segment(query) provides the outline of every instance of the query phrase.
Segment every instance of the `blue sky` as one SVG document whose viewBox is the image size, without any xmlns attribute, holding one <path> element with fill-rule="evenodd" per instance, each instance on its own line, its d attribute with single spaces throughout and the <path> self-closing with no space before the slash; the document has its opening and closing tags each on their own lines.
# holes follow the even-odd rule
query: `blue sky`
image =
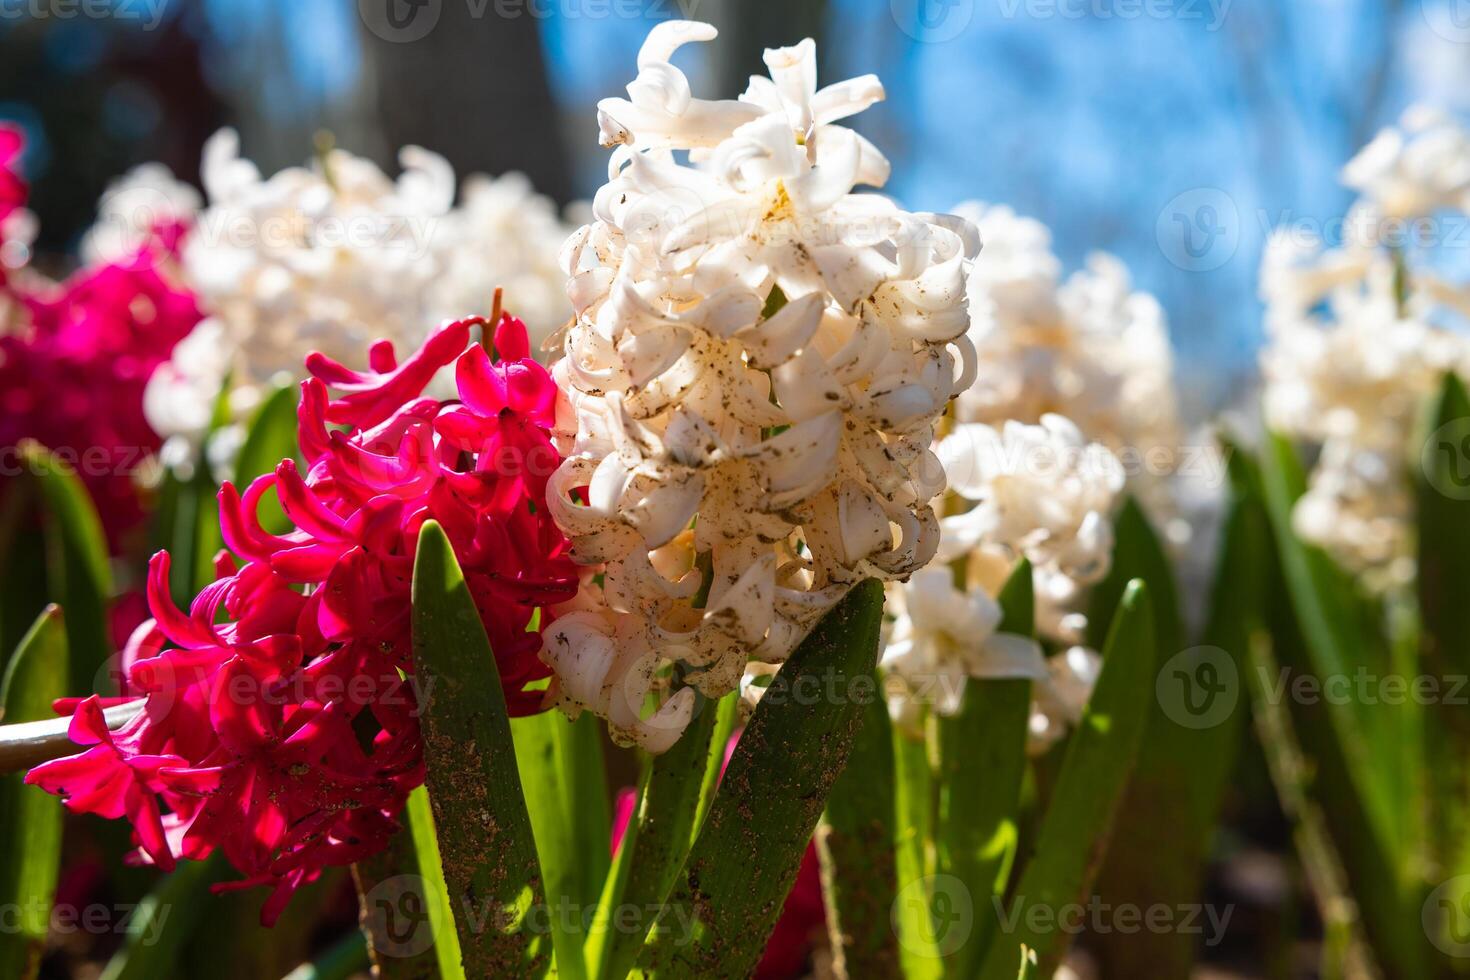
<svg viewBox="0 0 1470 980">
<path fill-rule="evenodd" d="M 1070 270 L 1093 249 L 1111 250 L 1127 261 L 1138 283 L 1158 295 L 1166 308 L 1190 400 L 1218 405 L 1250 374 L 1261 333 L 1255 276 L 1266 231 L 1282 220 L 1328 220 L 1350 203 L 1335 174 L 1353 150 L 1415 99 L 1461 111 L 1470 92 L 1470 17 L 1470 11 L 1428 0 L 1398 4 L 1353 0 L 1125 0 L 834 0 L 824 54 L 831 79 L 871 71 L 882 76 L 889 98 L 858 121 L 895 163 L 888 191 L 913 208 L 943 210 L 968 197 L 1007 203 L 1051 226 L 1057 250 Z M 552 19 L 545 40 L 568 109 L 620 87 L 629 79 L 644 23 Z M 1203 191 L 1234 206 L 1233 253 L 1210 269 L 1182 268 L 1170 259 L 1179 242 L 1159 239 L 1172 226 L 1171 201 L 1194 202 Z M 602 157 L 594 153 L 589 179 L 595 180 Z"/>
<path fill-rule="evenodd" d="M 944 210 L 968 198 L 1007 203 L 1051 226 L 1057 250 L 1070 270 L 1092 249 L 1110 250 L 1126 260 L 1138 284 L 1160 297 L 1168 316 L 1188 396 L 1199 408 L 1216 406 L 1243 388 L 1261 338 L 1255 279 L 1266 231 L 1282 221 L 1326 221 L 1342 213 L 1349 201 L 1336 172 L 1353 151 L 1412 101 L 1426 101 L 1462 114 L 1470 109 L 1470 0 L 830 0 L 823 58 L 828 80 L 874 71 L 884 80 L 889 98 L 856 121 L 895 163 L 889 192 L 914 209 Z M 314 117 L 364 84 L 357 0 L 203 0 L 192 26 L 211 40 L 209 63 L 223 90 L 254 92 L 264 119 Z M 650 18 L 607 16 L 632 4 L 668 12 L 716 0 L 537 0 L 544 48 L 570 140 L 580 194 L 590 195 L 604 172 L 606 153 L 596 145 L 593 104 L 627 83 Z M 1224 234 L 1208 268 L 1179 261 L 1180 238 L 1191 226 Z M 698 91 L 713 94 L 697 50 L 680 53 Z M 87 54 L 73 32 L 59 32 L 73 59 Z M 773 46 L 798 39 L 775 35 Z"/>
</svg>

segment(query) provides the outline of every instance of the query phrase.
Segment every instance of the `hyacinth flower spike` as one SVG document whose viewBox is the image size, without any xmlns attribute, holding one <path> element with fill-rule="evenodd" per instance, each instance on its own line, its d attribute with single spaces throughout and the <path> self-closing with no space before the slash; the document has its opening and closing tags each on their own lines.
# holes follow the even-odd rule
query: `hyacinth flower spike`
<svg viewBox="0 0 1470 980">
<path fill-rule="evenodd" d="M 141 860 L 165 867 L 220 850 L 244 878 L 221 887 L 270 886 L 263 917 L 273 921 L 295 890 L 330 866 L 350 864 L 379 851 L 395 831 L 407 794 L 425 779 L 411 643 L 410 587 L 418 531 L 435 519 L 448 534 L 490 638 L 511 715 L 533 714 L 546 706 L 539 631 L 577 591 L 578 572 L 542 497 L 547 476 L 561 459 L 552 435 L 560 397 L 547 371 L 530 359 L 524 324 L 505 314 L 494 325 L 494 357 L 469 343 L 472 329 L 492 326 L 478 318 L 444 324 L 401 363 L 387 343 L 371 347 L 368 371 L 356 371 L 324 356 L 310 357 L 297 418 L 304 468 L 289 458 L 241 491 L 227 482 L 219 493 L 222 532 L 229 551 L 216 562 L 217 579 L 201 591 L 186 613 L 169 597 L 169 555 L 161 552 L 150 564 L 147 602 L 154 618 L 139 629 L 125 659 L 127 695 L 143 697 L 144 709 L 121 731 L 108 733 L 98 697 L 62 705 L 74 710 L 72 736 L 87 751 L 34 768 L 26 780 L 66 798 L 69 808 L 132 822 Z M 281 535 L 263 530 L 257 507 L 273 491 L 293 527 Z M 435 375 L 454 365 L 459 398 L 439 400 L 422 393 Z"/>
</svg>

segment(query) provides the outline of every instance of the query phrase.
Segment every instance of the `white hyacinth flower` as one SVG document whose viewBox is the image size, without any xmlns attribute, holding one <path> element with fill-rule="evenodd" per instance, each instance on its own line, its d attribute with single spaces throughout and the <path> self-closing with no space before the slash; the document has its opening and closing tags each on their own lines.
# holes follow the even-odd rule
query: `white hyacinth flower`
<svg viewBox="0 0 1470 980">
<path fill-rule="evenodd" d="M 514 314 L 526 323 L 534 353 L 572 315 L 565 291 L 565 278 L 557 262 L 559 247 L 573 229 L 562 221 L 553 201 L 537 193 L 528 178 L 521 173 L 507 173 L 495 179 L 476 173 L 463 181 L 460 204 L 442 221 L 436 237 L 443 266 L 440 280 L 431 287 L 429 302 L 437 318 L 456 318 L 482 310 L 496 287 L 503 287 Z"/>
<path fill-rule="evenodd" d="M 887 589 L 887 609 L 897 616 L 886 638 L 881 663 L 885 670 L 902 682 L 902 688 L 890 687 L 890 709 L 901 716 L 909 700 L 931 705 L 940 715 L 953 715 L 959 710 L 968 678 L 1041 680 L 1047 676 L 1046 662 L 1038 643 L 1029 637 L 997 631 L 1002 615 L 998 602 L 979 586 L 960 591 L 949 568 L 934 566 L 915 573 L 907 583 L 891 583 Z"/>
<path fill-rule="evenodd" d="M 1343 169 L 1342 181 L 1362 194 L 1351 210 L 1343 242 L 1329 246 L 1299 229 L 1279 229 L 1269 240 L 1260 271 L 1268 342 L 1261 352 L 1264 417 L 1273 429 L 1319 449 L 1307 491 L 1298 502 L 1292 518 L 1297 534 L 1322 548 L 1375 592 L 1405 587 L 1414 577 L 1412 509 L 1404 448 L 1411 441 L 1421 405 L 1436 390 L 1444 372 L 1470 365 L 1470 343 L 1448 325 L 1470 319 L 1470 287 L 1447 279 L 1435 256 L 1435 241 L 1421 235 L 1439 226 L 1444 210 L 1470 211 L 1470 133 L 1443 115 L 1420 108 L 1407 111 L 1401 127 L 1384 130 Z"/>
<path fill-rule="evenodd" d="M 998 430 L 980 423 L 961 424 L 939 444 L 938 453 L 953 493 L 973 505 L 968 511 L 943 518 L 938 561 L 994 566 L 1001 559 L 1025 557 L 1033 564 L 1038 630 L 1045 636 L 1071 640 L 1077 638 L 1085 622 L 1077 608 L 1084 589 L 1107 575 L 1113 543 L 1112 515 L 1125 482 L 1121 464 L 1103 444 L 1087 442 L 1071 420 L 1048 413 L 1038 426 L 1009 421 Z M 998 588 L 995 574 L 975 567 L 968 574 L 988 579 L 992 589 Z"/>
<path fill-rule="evenodd" d="M 192 186 L 176 179 L 168 168 L 158 163 L 144 163 L 110 183 L 99 200 L 96 222 L 82 238 L 81 254 L 85 263 L 92 264 L 125 260 L 135 254 L 158 229 L 170 226 L 185 227 L 193 223 L 202 203 L 201 194 Z"/>
<path fill-rule="evenodd" d="M 628 95 L 599 103 L 599 130 L 612 152 L 608 183 L 596 194 L 593 222 L 569 238 L 562 255 L 575 315 L 554 371 L 577 416 L 575 444 L 549 486 L 549 503 L 583 563 L 606 566 L 598 608 L 559 619 L 549 628 L 543 656 L 556 672 L 552 695 L 570 712 L 588 709 L 609 719 L 617 737 L 659 749 L 687 725 L 694 690 L 715 698 L 737 687 L 750 661 L 778 664 L 851 586 L 868 576 L 900 580 L 928 563 L 938 544 L 938 522 L 930 505 L 944 481 L 930 447 L 935 422 L 971 377 L 964 275 L 978 244 L 971 228 L 955 219 L 904 212 L 882 196 L 852 193 L 856 185 L 882 186 L 889 163 L 869 141 L 836 123 L 884 97 L 872 75 L 817 89 L 813 41 L 765 52 L 770 77 L 755 77 L 737 101 L 698 99 L 670 58 L 682 43 L 714 39 L 714 27 L 669 21 L 649 32 Z M 682 687 L 649 719 L 640 714 L 649 684 L 673 663 Z"/>
<path fill-rule="evenodd" d="M 1428 215 L 1442 208 L 1470 211 L 1470 133 L 1443 112 L 1424 106 L 1415 106 L 1404 112 L 1400 127 L 1386 127 L 1342 169 L 1342 182 L 1362 195 L 1358 205 L 1369 207 L 1378 218 L 1411 218 Z"/>
<path fill-rule="evenodd" d="M 998 426 L 1012 420 L 1035 424 L 1047 413 L 1063 415 L 1081 427 L 1086 438 L 1106 445 L 1126 463 L 1130 493 L 1137 497 L 1155 525 L 1180 554 L 1191 541 L 1191 527 L 1180 514 L 1177 483 L 1186 452 L 1174 385 L 1174 365 L 1163 309 L 1152 295 L 1133 289 L 1126 267 L 1110 254 L 1092 253 L 1083 268 L 1064 279 L 1047 227 L 1004 206 L 967 202 L 954 209 L 978 226 L 985 251 L 973 265 L 968 285 L 972 318 L 970 336 L 978 356 L 975 382 L 956 401 L 955 419 Z"/>
<path fill-rule="evenodd" d="M 372 341 L 388 338 L 401 350 L 414 347 L 439 322 L 487 311 L 495 285 L 507 286 L 510 312 L 524 316 L 534 335 L 546 336 L 569 316 L 569 307 L 553 295 L 563 279 L 553 264 L 562 229 L 549 202 L 535 195 L 523 177 L 468 178 L 461 207 L 454 209 L 456 177 L 445 158 L 415 146 L 400 151 L 401 175 L 392 180 L 369 160 L 330 148 L 308 167 L 290 167 L 267 178 L 239 153 L 239 137 L 229 129 L 217 133 L 206 143 L 201 173 L 209 201 L 185 241 L 183 269 L 207 313 L 211 342 L 220 345 L 219 356 L 204 356 L 184 347 L 151 381 L 147 407 L 149 421 L 158 431 L 197 441 L 227 375 L 231 381 L 229 404 L 237 418 L 246 415 L 271 385 L 301 377 L 305 355 L 314 350 L 353 364 Z"/>
<path fill-rule="evenodd" d="M 439 269 L 432 250 L 432 233 L 453 204 L 454 178 L 446 160 L 415 147 L 403 150 L 404 173 L 395 183 L 369 161 L 334 148 L 309 168 L 295 166 L 264 179 L 253 163 L 240 157 L 238 136 L 224 129 L 206 142 L 201 172 L 209 202 L 186 241 L 183 267 L 210 318 L 207 330 L 220 349 L 213 357 L 186 347 L 152 379 L 145 406 L 154 429 L 196 440 L 227 375 L 232 385 L 228 403 L 237 416 L 246 415 L 271 384 L 300 376 L 305 355 L 314 349 L 350 362 L 373 340 L 384 337 L 406 346 L 422 335 L 430 312 L 425 297 Z"/>
</svg>

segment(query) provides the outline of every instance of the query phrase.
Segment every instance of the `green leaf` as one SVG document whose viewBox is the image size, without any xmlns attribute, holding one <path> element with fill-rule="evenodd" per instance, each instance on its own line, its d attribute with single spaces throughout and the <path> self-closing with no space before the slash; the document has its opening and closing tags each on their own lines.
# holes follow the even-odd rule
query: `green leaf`
<svg viewBox="0 0 1470 980">
<path fill-rule="evenodd" d="M 1177 588 L 1170 563 L 1144 511 L 1134 498 L 1127 497 L 1114 523 L 1115 547 L 1108 575 L 1091 592 L 1088 611 L 1087 642 L 1095 649 L 1101 649 L 1110 633 L 1114 616 L 1121 612 L 1121 599 L 1134 578 L 1143 579 L 1149 588 L 1150 600 L 1157 619 L 1155 634 L 1162 649 L 1177 653 L 1184 631 L 1178 605 Z"/>
<path fill-rule="evenodd" d="M 29 978 L 36 976 L 46 938 L 59 867 L 62 832 L 61 801 L 35 786 L 25 786 L 22 772 L 0 776 L 0 825 L 6 829 L 0 835 L 0 908 L 10 909 L 11 916 L 0 930 L 0 977 Z M 50 703 L 67 691 L 67 637 L 60 609 L 53 604 L 45 609 L 21 642 L 0 683 L 0 706 L 4 723 L 13 724 L 54 718 Z"/>
<path fill-rule="evenodd" d="M 294 386 L 284 386 L 276 389 L 263 401 L 251 422 L 235 463 L 234 476 L 236 485 L 242 490 L 257 477 L 274 472 L 281 460 L 299 457 L 297 433 L 297 411 L 299 392 Z M 279 534 L 289 529 L 290 523 L 274 494 L 265 494 L 261 501 L 260 518 L 262 526 L 269 532 Z"/>
<path fill-rule="evenodd" d="M 712 738 L 720 716 L 708 701 L 700 701 L 700 709 L 680 739 L 665 752 L 652 758 L 632 824 L 637 824 L 637 833 L 624 838 L 621 848 L 630 852 L 622 890 L 609 897 L 613 900 L 607 911 L 638 910 L 632 928 L 620 928 L 600 910 L 599 921 L 613 926 L 596 944 L 601 957 L 594 972 L 601 977 L 625 977 L 637 958 L 654 918 L 641 913 L 663 905 L 691 848 L 700 801 L 709 768 L 723 758 L 723 745 L 717 752 Z"/>
<path fill-rule="evenodd" d="M 217 491 L 206 448 L 231 418 L 229 399 L 233 386 L 231 377 L 227 374 L 215 399 L 210 422 L 193 461 L 193 474 L 184 480 L 174 469 L 165 469 L 160 493 L 157 521 L 158 546 L 169 550 L 172 557 L 170 590 L 177 605 L 186 610 L 197 593 L 214 579 L 213 558 L 223 546 L 218 517 Z"/>
<path fill-rule="evenodd" d="M 266 888 L 246 888 L 214 893 L 203 887 L 194 899 L 208 911 L 205 920 L 194 924 L 187 937 L 173 975 L 184 977 L 210 976 L 211 980 L 256 980 L 261 977 L 281 977 L 307 958 L 325 903 L 341 894 L 345 870 L 329 866 L 316 881 L 306 883 L 292 895 L 288 910 L 272 927 L 261 924 L 262 909 L 271 896 Z M 220 877 L 228 881 L 238 881 L 238 874 L 226 865 Z"/>
<path fill-rule="evenodd" d="M 887 705 L 880 689 L 862 706 L 862 725 L 853 741 L 848 763 L 833 785 L 816 835 L 828 929 L 834 958 L 833 973 L 847 977 L 899 976 L 901 972 L 898 936 L 889 919 L 898 893 L 895 840 L 896 799 L 892 728 Z"/>
<path fill-rule="evenodd" d="M 926 980 L 942 975 L 942 957 L 936 945 L 936 927 L 931 915 L 934 906 L 933 879 L 937 858 L 933 844 L 937 805 L 935 775 L 925 739 L 911 735 L 900 726 L 891 726 L 894 767 L 897 831 L 894 843 L 898 901 L 894 917 L 900 944 L 904 976 L 910 980 Z"/>
<path fill-rule="evenodd" d="M 41 529 L 35 501 L 38 491 L 30 481 L 18 476 L 0 481 L 0 554 L 6 557 L 0 564 L 0 672 L 6 664 L 48 601 L 45 542 Z"/>
<path fill-rule="evenodd" d="M 286 976 L 283 980 L 348 980 L 368 972 L 370 965 L 367 944 L 361 931 L 354 931 L 344 936 L 311 962 L 303 964 Z"/>
<path fill-rule="evenodd" d="M 1195 900 L 1201 888 L 1223 790 L 1234 764 L 1246 712 L 1240 677 L 1250 616 L 1260 617 L 1260 587 L 1266 572 L 1264 519 L 1258 504 L 1235 495 L 1216 571 L 1212 619 L 1200 646 L 1187 646 L 1170 562 L 1143 511 L 1130 499 L 1119 516 L 1113 565 L 1089 611 L 1089 640 L 1098 644 L 1110 619 L 1096 602 L 1121 592 L 1126 581 L 1138 577 L 1148 584 L 1156 615 L 1157 697 L 1150 700 L 1148 727 L 1097 888 L 1104 902 L 1145 907 L 1160 901 L 1178 907 Z M 1195 953 L 1194 937 L 1183 930 L 1149 930 L 1129 936 L 1117 930 L 1097 937 L 1098 957 L 1106 973 L 1122 975 L 1157 972 L 1169 975 L 1188 975 Z"/>
<path fill-rule="evenodd" d="M 1464 471 L 1470 460 L 1470 397 L 1457 377 L 1447 374 L 1424 427 L 1429 430 L 1416 474 L 1418 533 L 1417 594 L 1421 624 L 1419 653 L 1422 672 L 1451 684 L 1450 678 L 1470 675 L 1470 538 L 1470 478 Z M 1470 841 L 1465 838 L 1465 828 L 1470 825 L 1470 774 L 1462 761 L 1470 756 L 1470 713 L 1444 697 L 1425 713 L 1425 743 L 1433 796 L 1431 813 L 1433 841 L 1438 861 L 1452 875 L 1470 872 Z"/>
<path fill-rule="evenodd" d="M 609 866 L 610 815 L 596 717 L 585 713 L 574 723 L 557 710 L 511 721 L 517 759 L 549 904 L 549 924 L 556 953 L 556 970 L 563 977 L 585 976 L 583 911 L 595 907 Z"/>
<path fill-rule="evenodd" d="M 414 664 L 426 695 L 421 706 L 426 775 L 444 875 L 453 909 L 466 975 L 478 977 L 533 973 L 545 968 L 548 954 L 540 926 L 547 911 L 533 833 L 522 793 L 513 740 L 497 666 L 478 612 L 446 536 L 437 522 L 428 520 L 420 531 L 412 591 Z"/>
<path fill-rule="evenodd" d="M 410 793 L 402 818 L 411 836 L 416 855 L 416 865 L 423 884 L 425 902 L 439 975 L 444 980 L 465 980 L 462 954 L 454 920 L 454 914 L 442 866 L 437 833 L 427 787 L 421 786 Z"/>
<path fill-rule="evenodd" d="M 259 888 L 216 894 L 212 886 L 239 878 L 221 851 L 202 861 L 181 860 L 175 870 L 162 878 L 126 919 L 123 942 L 102 971 L 101 980 L 152 980 L 157 977 L 198 976 L 206 969 L 219 978 L 278 976 L 306 956 L 311 931 L 318 920 L 323 902 L 337 893 L 335 887 L 341 880 L 337 869 L 328 869 L 321 879 L 300 889 L 293 898 L 289 912 L 273 929 L 260 925 L 260 911 L 269 893 Z"/>
<path fill-rule="evenodd" d="M 221 852 L 204 861 L 183 861 L 139 904 L 128 921 L 122 947 L 115 953 L 101 974 L 101 980 L 147 980 L 181 975 L 180 961 L 187 942 L 212 908 L 210 886 L 230 878 L 231 871 Z"/>
<path fill-rule="evenodd" d="M 1043 976 L 1051 976 L 1064 953 L 1067 937 L 1055 926 L 1065 907 L 1083 900 L 1099 867 L 1145 730 L 1153 688 L 1156 646 L 1153 614 L 1147 586 L 1137 579 L 1127 587 L 1103 650 L 1103 667 L 1087 708 L 1071 737 L 1031 854 L 1012 897 L 999 911 L 1000 930 L 986 955 L 980 976 L 990 980 L 1015 977 L 1023 944 L 1036 951 Z M 1027 914 L 1035 907 L 1050 916 L 1051 929 L 1045 919 Z"/>
<path fill-rule="evenodd" d="M 1205 652 L 1217 651 L 1219 672 L 1228 675 L 1220 682 L 1231 684 L 1234 693 L 1222 690 L 1219 695 L 1237 697 L 1236 708 L 1202 729 L 1195 746 L 1210 763 L 1199 768 L 1190 783 L 1197 818 L 1207 825 L 1213 824 L 1239 746 L 1246 715 L 1244 684 L 1238 680 L 1246 670 L 1252 634 L 1265 624 L 1265 586 L 1270 574 L 1269 541 L 1264 508 L 1255 494 L 1233 492 L 1221 534 L 1221 548 L 1214 576 L 1209 615 L 1202 636 Z M 1201 678 L 1196 669 L 1194 680 Z"/>
<path fill-rule="evenodd" d="M 875 669 L 882 616 L 883 585 L 869 580 L 857 586 L 817 626 L 776 675 L 740 740 L 698 837 L 638 963 L 642 974 L 675 977 L 712 975 L 745 976 L 754 969 L 790 889 L 828 793 L 842 771 L 862 720 L 863 701 L 876 695 Z"/>
<path fill-rule="evenodd" d="M 113 651 L 108 631 L 107 602 L 113 591 L 106 539 L 94 505 L 74 471 L 37 443 L 25 442 L 19 451 L 41 491 L 40 498 L 46 517 L 47 572 L 49 581 L 67 614 L 71 685 L 89 684 L 106 663 Z"/>
<path fill-rule="evenodd" d="M 691 840 L 697 836 L 713 800 L 723 768 L 727 746 L 734 732 L 738 720 L 740 703 L 740 692 L 736 689 L 724 696 L 718 703 L 716 720 L 709 746 L 709 754 L 700 791 Z"/>
<path fill-rule="evenodd" d="M 1383 636 L 1366 625 L 1362 605 L 1351 580 L 1320 549 L 1306 545 L 1295 536 L 1292 525 L 1292 508 L 1305 490 L 1305 476 L 1293 448 L 1283 437 L 1273 435 L 1262 457 L 1262 479 L 1283 576 L 1315 673 L 1319 678 L 1352 677 L 1358 669 L 1381 674 L 1390 663 Z M 1379 752 L 1387 747 L 1372 736 L 1383 723 L 1383 712 L 1371 710 L 1354 698 L 1324 698 L 1333 731 L 1346 755 L 1366 812 L 1387 853 L 1402 853 L 1407 822 L 1395 804 L 1396 795 L 1404 789 Z"/>
<path fill-rule="evenodd" d="M 391 838 L 383 851 L 355 863 L 351 870 L 359 902 L 359 938 L 365 964 L 370 961 L 376 980 L 431 980 L 440 976 L 437 940 L 454 932 L 447 915 L 439 920 L 446 927 L 436 934 L 429 908 L 443 895 L 442 872 L 436 866 L 428 873 L 420 866 L 418 843 L 409 824 L 412 819 L 406 811 L 399 820 L 405 826 Z M 438 874 L 438 893 L 431 898 L 430 874 Z"/>
<path fill-rule="evenodd" d="M 1424 934 L 1419 922 L 1423 888 L 1414 879 L 1419 862 L 1413 853 L 1413 810 L 1418 810 L 1417 773 L 1405 763 L 1403 740 L 1379 735 L 1402 728 L 1391 707 L 1381 703 L 1368 707 L 1355 698 L 1319 697 L 1308 702 L 1292 696 L 1290 707 L 1303 748 L 1317 770 L 1310 792 L 1320 804 L 1348 872 L 1369 939 L 1389 970 L 1405 976 L 1423 976 Z M 1351 580 L 1320 550 L 1298 540 L 1292 526 L 1292 509 L 1306 487 L 1306 475 L 1291 443 L 1274 434 L 1261 452 L 1261 483 L 1274 544 L 1273 588 L 1268 593 L 1268 621 L 1282 676 L 1269 679 L 1273 687 L 1305 677 L 1324 684 L 1334 678 L 1354 678 L 1359 670 L 1381 677 L 1390 662 L 1384 638 L 1366 616 Z"/>
<path fill-rule="evenodd" d="M 961 711 L 954 718 L 938 718 L 938 868 L 984 904 L 975 909 L 974 930 L 968 940 L 957 944 L 947 957 L 946 972 L 953 977 L 972 977 L 994 934 L 998 920 L 988 896 L 1004 894 L 1018 841 L 1018 807 L 1027 758 L 1026 749 L 1032 692 L 1029 679 L 971 680 L 967 684 Z M 1004 613 L 998 631 L 1034 637 L 1033 567 L 1024 559 L 1016 566 L 998 598 Z"/>
</svg>

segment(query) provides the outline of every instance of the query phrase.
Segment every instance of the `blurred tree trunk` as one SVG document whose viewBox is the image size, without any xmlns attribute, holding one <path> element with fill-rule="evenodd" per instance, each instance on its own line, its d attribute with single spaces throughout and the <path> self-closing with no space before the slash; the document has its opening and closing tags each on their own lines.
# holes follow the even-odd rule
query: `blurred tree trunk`
<svg viewBox="0 0 1470 980">
<path fill-rule="evenodd" d="M 781 3 L 753 3 L 748 0 L 707 0 L 699 4 L 685 7 L 693 18 L 708 21 L 718 28 L 721 36 L 710 55 L 715 59 L 713 75 L 719 81 L 717 90 L 722 98 L 731 98 L 745 90 L 750 76 L 768 74 L 761 56 L 765 48 L 789 46 L 808 36 L 816 39 L 819 57 L 818 85 L 822 84 L 826 62 L 822 56 L 827 3 L 823 0 L 787 0 Z"/>
<path fill-rule="evenodd" d="M 420 5 L 417 17 L 438 17 L 426 35 L 416 40 L 386 41 L 365 24 L 362 31 L 365 83 L 377 92 L 377 118 L 390 153 L 404 144 L 418 144 L 448 157 L 460 177 L 475 172 L 498 174 L 514 169 L 528 173 L 538 190 L 565 204 L 573 190 L 539 37 L 539 20 L 517 6 L 518 16 L 499 16 L 494 0 L 362 0 L 366 3 Z"/>
</svg>

